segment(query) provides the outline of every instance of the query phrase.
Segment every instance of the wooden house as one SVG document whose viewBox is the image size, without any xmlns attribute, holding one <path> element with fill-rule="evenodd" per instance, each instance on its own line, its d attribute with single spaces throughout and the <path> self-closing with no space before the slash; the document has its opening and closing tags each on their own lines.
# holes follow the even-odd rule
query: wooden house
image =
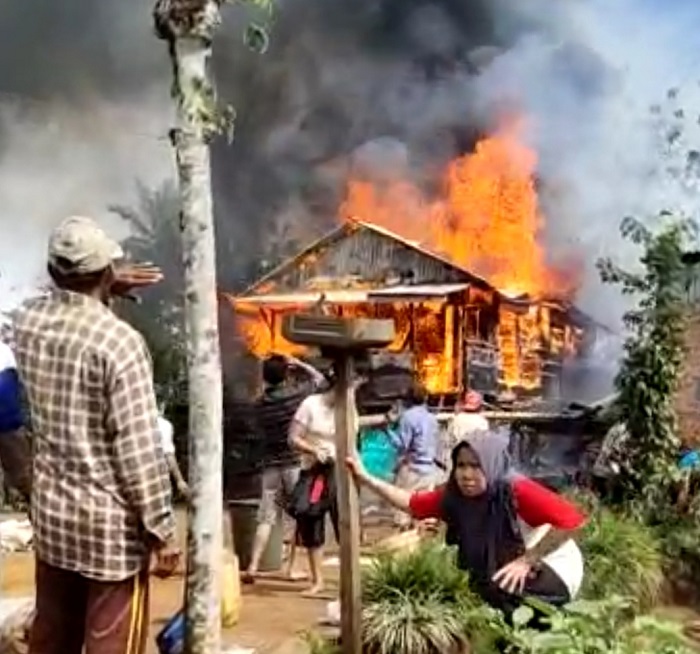
<svg viewBox="0 0 700 654">
<path fill-rule="evenodd" d="M 453 399 L 468 387 L 493 395 L 505 390 L 542 395 L 557 395 L 562 361 L 568 356 L 581 356 L 595 337 L 596 325 L 576 308 L 554 300 L 507 297 L 482 278 L 439 255 L 382 228 L 363 222 L 346 222 L 310 245 L 296 256 L 280 265 L 236 297 L 223 295 L 235 311 L 237 322 L 249 349 L 260 357 L 275 351 L 300 353 L 281 336 L 281 316 L 288 312 L 308 310 L 318 305 L 336 314 L 394 318 L 398 337 L 386 350 L 372 354 L 370 364 L 373 370 L 384 371 L 375 393 L 379 396 L 392 395 L 389 371 L 417 376 L 434 397 Z"/>
</svg>

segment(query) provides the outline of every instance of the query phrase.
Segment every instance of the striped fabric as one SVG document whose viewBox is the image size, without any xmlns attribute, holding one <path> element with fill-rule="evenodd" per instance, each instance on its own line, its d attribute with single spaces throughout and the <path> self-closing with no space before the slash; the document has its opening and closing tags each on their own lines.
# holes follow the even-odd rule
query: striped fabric
<svg viewBox="0 0 700 654">
<path fill-rule="evenodd" d="M 20 428 L 23 424 L 20 387 L 14 355 L 7 344 L 0 342 L 0 434 L 12 432 Z"/>
</svg>

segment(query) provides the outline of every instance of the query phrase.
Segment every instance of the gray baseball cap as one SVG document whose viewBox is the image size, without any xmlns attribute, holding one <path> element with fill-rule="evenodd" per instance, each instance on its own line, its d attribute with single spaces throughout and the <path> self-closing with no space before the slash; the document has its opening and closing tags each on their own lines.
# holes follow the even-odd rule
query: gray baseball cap
<svg viewBox="0 0 700 654">
<path fill-rule="evenodd" d="M 49 264 L 63 274 L 88 274 L 98 272 L 106 269 L 116 261 L 124 257 L 124 253 L 118 242 L 108 237 L 104 231 L 93 219 L 80 216 L 72 216 L 62 221 L 54 230 L 50 236 L 48 250 Z"/>
</svg>

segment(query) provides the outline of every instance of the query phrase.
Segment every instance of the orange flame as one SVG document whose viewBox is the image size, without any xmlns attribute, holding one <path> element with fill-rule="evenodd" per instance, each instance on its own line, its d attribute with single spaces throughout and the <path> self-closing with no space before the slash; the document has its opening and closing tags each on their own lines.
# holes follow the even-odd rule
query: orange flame
<svg viewBox="0 0 700 654">
<path fill-rule="evenodd" d="M 548 265 L 540 239 L 544 218 L 540 210 L 535 182 L 537 155 L 521 141 L 521 123 L 514 122 L 478 143 L 474 153 L 462 156 L 450 162 L 444 174 L 443 192 L 438 200 L 431 200 L 415 185 L 403 179 L 391 179 L 382 183 L 351 179 L 348 184 L 346 198 L 340 210 L 342 220 L 355 219 L 379 225 L 446 257 L 459 266 L 482 276 L 507 295 L 560 296 L 569 295 L 577 286 L 578 276 L 573 270 L 564 275 L 553 266 Z"/>
<path fill-rule="evenodd" d="M 568 270 L 560 269 L 548 262 L 541 238 L 546 219 L 540 209 L 535 178 L 538 156 L 521 140 L 522 123 L 515 121 L 478 143 L 473 153 L 456 158 L 446 166 L 439 195 L 435 199 L 400 174 L 385 173 L 381 181 L 356 177 L 348 180 L 345 199 L 340 208 L 340 219 L 365 221 L 383 227 L 450 260 L 457 266 L 481 276 L 507 296 L 529 295 L 533 298 L 568 298 L 578 289 L 581 266 L 570 264 Z M 538 388 L 543 384 L 542 347 L 546 342 L 555 355 L 575 348 L 575 335 L 551 327 L 549 308 L 539 303 L 517 311 L 501 306 L 496 338 L 500 360 L 500 381 L 505 387 Z M 429 391 L 435 393 L 453 391 L 460 382 L 452 312 L 425 306 L 423 314 L 411 314 L 414 327 L 413 344 L 416 372 Z M 279 321 L 268 322 L 256 308 L 238 305 L 239 330 L 245 337 L 250 349 L 260 357 L 272 352 L 297 353 L 303 349 L 286 342 L 281 335 Z M 364 306 L 344 306 L 343 315 L 363 315 Z M 404 347 L 407 327 L 396 342 L 390 349 Z M 398 305 L 391 310 L 397 319 L 402 316 Z"/>
</svg>

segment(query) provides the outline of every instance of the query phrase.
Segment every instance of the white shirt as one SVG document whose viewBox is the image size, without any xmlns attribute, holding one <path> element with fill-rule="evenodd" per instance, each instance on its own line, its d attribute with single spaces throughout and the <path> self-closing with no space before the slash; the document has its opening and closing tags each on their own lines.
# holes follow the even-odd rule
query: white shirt
<svg viewBox="0 0 700 654">
<path fill-rule="evenodd" d="M 16 369 L 16 362 L 14 354 L 10 346 L 0 340 L 0 371 L 8 369 Z"/>
<path fill-rule="evenodd" d="M 488 421 L 481 413 L 459 412 L 453 417 L 451 425 L 451 434 L 455 445 L 459 442 L 463 440 L 469 435 L 478 432 L 489 431 L 489 425 Z"/>
<path fill-rule="evenodd" d="M 335 407 L 327 401 L 327 397 L 322 394 L 312 394 L 303 400 L 296 412 L 294 420 L 305 428 L 306 432 L 304 437 L 312 447 L 324 450 L 329 458 L 335 459 L 336 451 L 336 436 Z M 304 454 L 302 458 L 302 464 L 306 467 L 313 465 L 314 458 Z"/>
<path fill-rule="evenodd" d="M 571 600 L 575 599 L 582 584 L 584 573 L 584 565 L 582 553 L 574 540 L 570 539 L 566 541 L 558 548 L 542 559 L 559 577 L 568 589 Z M 551 525 L 543 525 L 534 529 L 519 519 L 519 523 L 526 549 L 530 549 L 542 539 L 551 528 Z"/>
<path fill-rule="evenodd" d="M 174 436 L 174 429 L 172 423 L 163 417 L 158 417 L 158 423 L 161 440 L 162 449 L 165 455 L 175 455 Z"/>
</svg>

